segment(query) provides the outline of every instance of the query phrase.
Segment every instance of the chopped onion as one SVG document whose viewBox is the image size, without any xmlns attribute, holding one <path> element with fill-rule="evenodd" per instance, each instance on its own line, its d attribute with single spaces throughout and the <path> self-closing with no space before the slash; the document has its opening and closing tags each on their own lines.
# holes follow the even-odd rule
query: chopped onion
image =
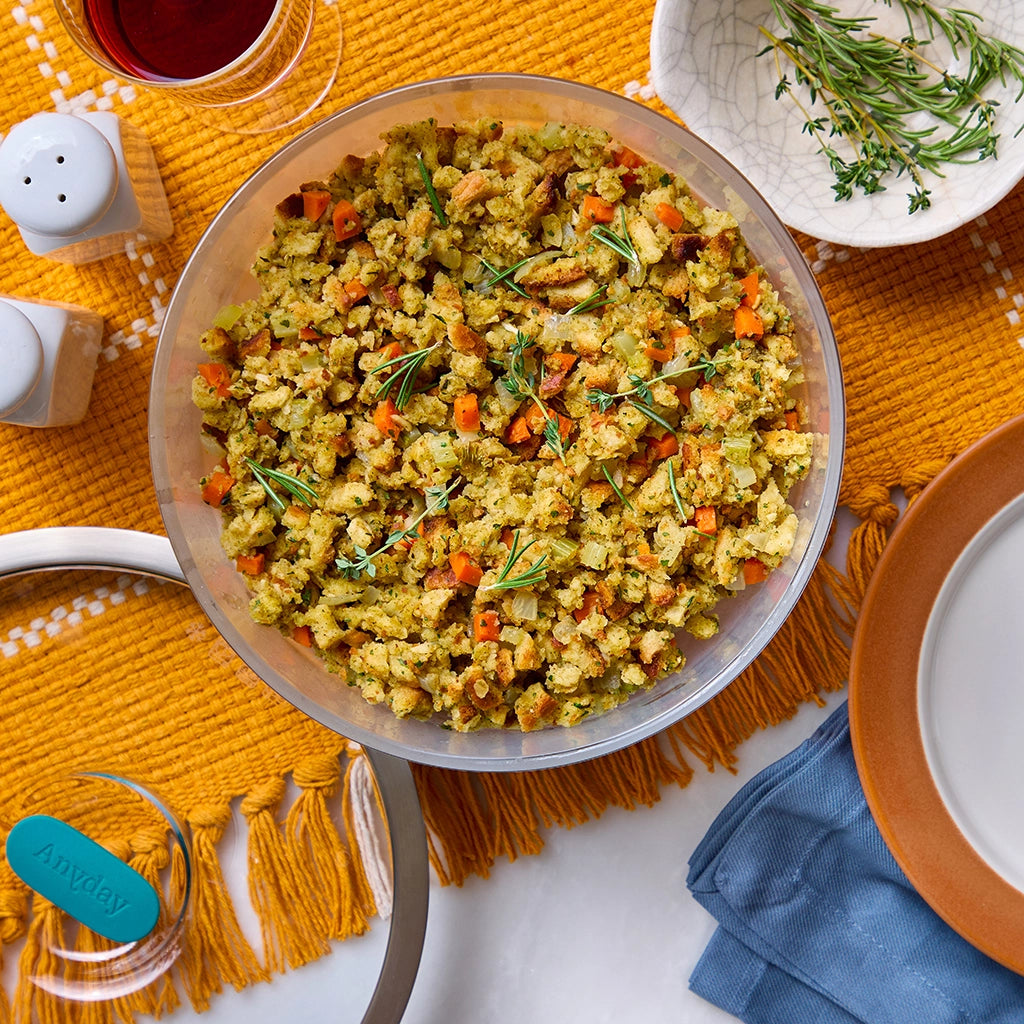
<svg viewBox="0 0 1024 1024">
<path fill-rule="evenodd" d="M 611 339 L 611 345 L 617 356 L 624 362 L 628 362 L 637 352 L 639 343 L 637 338 L 629 332 L 622 330 L 616 332 Z"/>
<path fill-rule="evenodd" d="M 517 283 L 527 276 L 529 273 L 537 267 L 554 260 L 560 253 L 556 250 L 549 250 L 540 253 L 528 259 L 516 270 L 512 276 L 513 280 Z"/>
<path fill-rule="evenodd" d="M 478 430 L 472 431 L 458 430 L 457 428 L 456 435 L 460 441 L 468 444 L 476 441 L 480 438 L 480 433 Z"/>
<path fill-rule="evenodd" d="M 638 288 L 642 286 L 646 278 L 646 268 L 642 263 L 630 261 L 626 276 L 626 283 L 634 288 Z"/>
<path fill-rule="evenodd" d="M 322 368 L 324 364 L 322 353 L 318 350 L 314 349 L 301 355 L 299 360 L 302 371 L 309 372 Z"/>
<path fill-rule="evenodd" d="M 530 591 L 517 591 L 511 606 L 512 617 L 527 620 L 533 620 L 537 618 L 538 612 L 538 600 L 536 594 Z"/>
<path fill-rule="evenodd" d="M 554 639 L 562 644 L 567 644 L 578 635 L 578 625 L 572 617 L 559 619 L 552 629 L 551 634 Z"/>
<path fill-rule="evenodd" d="M 757 472 L 749 465 L 744 466 L 730 463 L 730 469 L 737 487 L 743 489 L 753 486 L 757 481 Z"/>
</svg>

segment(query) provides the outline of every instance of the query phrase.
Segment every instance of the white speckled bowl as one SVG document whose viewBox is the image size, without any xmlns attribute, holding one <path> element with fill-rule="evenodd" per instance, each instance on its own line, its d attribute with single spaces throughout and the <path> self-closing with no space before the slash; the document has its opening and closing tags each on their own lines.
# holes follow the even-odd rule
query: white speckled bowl
<svg viewBox="0 0 1024 1024">
<path fill-rule="evenodd" d="M 264 681 L 314 719 L 357 741 L 413 761 L 474 770 L 523 770 L 581 761 L 634 743 L 690 713 L 728 685 L 761 651 L 796 604 L 823 548 L 836 506 L 844 440 L 844 403 L 839 359 L 829 319 L 811 273 L 788 232 L 761 196 L 717 153 L 667 119 L 630 100 L 575 83 L 531 76 L 481 75 L 426 82 L 379 95 L 328 118 L 291 141 L 241 185 L 203 235 L 177 283 L 162 327 L 153 370 L 150 409 L 150 450 L 157 495 L 171 543 L 193 593 L 227 641 Z M 569 729 L 555 728 L 529 733 L 490 730 L 469 734 L 452 733 L 431 722 L 397 720 L 386 707 L 373 707 L 327 671 L 317 657 L 272 629 L 251 622 L 245 583 L 219 547 L 220 514 L 202 503 L 197 482 L 216 460 L 200 444 L 200 416 L 189 398 L 196 364 L 204 359 L 198 339 L 222 306 L 257 293 L 248 269 L 258 246 L 269 237 L 274 205 L 302 182 L 329 174 L 346 153 L 367 153 L 379 146 L 379 133 L 396 124 L 433 116 L 442 122 L 494 115 L 507 123 L 540 124 L 550 120 L 573 121 L 606 129 L 628 147 L 682 174 L 703 201 L 730 209 L 737 217 L 750 247 L 794 313 L 806 379 L 803 395 L 811 425 L 820 435 L 813 471 L 791 496 L 803 522 L 794 553 L 764 586 L 753 587 L 720 605 L 722 632 L 710 642 L 686 642 L 687 666 L 621 707 Z"/>
<path fill-rule="evenodd" d="M 932 202 L 931 209 L 908 214 L 905 179 L 888 180 L 886 191 L 836 202 L 831 186 L 835 180 L 813 137 L 803 131 L 804 118 L 789 99 L 774 100 L 777 76 L 772 56 L 755 57 L 767 43 L 758 26 L 778 28 L 768 0 L 657 0 L 650 41 L 652 82 L 660 98 L 699 136 L 729 159 L 770 201 L 782 220 L 791 227 L 827 241 L 860 247 L 900 246 L 940 237 L 984 213 L 1005 196 L 1024 175 L 1024 134 L 1014 137 L 1023 116 L 1012 85 L 990 88 L 986 97 L 998 100 L 997 126 L 1001 134 L 997 160 L 948 167 L 946 176 L 925 175 Z M 983 17 L 985 32 L 1024 48 L 1024 22 L 1013 0 L 980 0 L 966 6 Z M 881 29 L 898 37 L 907 31 L 900 11 L 871 0 L 848 0 L 833 4 L 846 16 L 872 15 Z M 956 60 L 949 59 L 949 70 L 956 70 Z M 942 54 L 937 46 L 929 53 Z"/>
</svg>

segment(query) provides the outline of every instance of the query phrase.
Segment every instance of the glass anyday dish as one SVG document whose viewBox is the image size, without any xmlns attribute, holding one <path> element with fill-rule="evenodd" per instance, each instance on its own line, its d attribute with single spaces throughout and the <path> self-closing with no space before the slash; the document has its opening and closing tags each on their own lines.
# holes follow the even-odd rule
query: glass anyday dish
<svg viewBox="0 0 1024 1024">
<path fill-rule="evenodd" d="M 275 691 L 320 723 L 366 745 L 418 762 L 470 770 L 528 770 L 577 762 L 627 746 L 661 730 L 695 710 L 735 679 L 765 647 L 794 607 L 823 549 L 837 504 L 844 439 L 844 400 L 839 357 L 827 311 L 807 263 L 783 224 L 762 197 L 724 158 L 677 124 L 634 101 L 587 85 L 537 76 L 496 74 L 462 76 L 410 85 L 372 97 L 331 116 L 294 138 L 259 168 L 231 197 L 200 239 L 175 288 L 158 340 L 150 396 L 150 454 L 158 501 L 172 546 L 197 600 L 235 652 Z M 249 268 L 258 247 L 270 237 L 274 206 L 302 182 L 327 176 L 347 153 L 366 154 L 379 147 L 381 132 L 396 124 L 432 117 L 443 123 L 484 117 L 537 126 L 550 121 L 575 122 L 602 128 L 631 149 L 681 175 L 702 202 L 732 211 L 756 260 L 762 265 L 793 313 L 806 381 L 799 392 L 807 411 L 807 428 L 819 434 L 812 471 L 790 496 L 802 522 L 794 552 L 766 582 L 719 603 L 720 633 L 710 641 L 694 641 L 684 634 L 685 667 L 614 710 L 568 729 L 555 727 L 531 733 L 487 730 L 466 734 L 450 732 L 431 722 L 397 719 L 386 706 L 373 706 L 326 669 L 314 653 L 249 618 L 245 583 L 219 545 L 220 513 L 202 503 L 197 482 L 216 460 L 200 443 L 200 415 L 190 399 L 195 365 L 205 358 L 198 339 L 221 307 L 258 294 Z"/>
</svg>

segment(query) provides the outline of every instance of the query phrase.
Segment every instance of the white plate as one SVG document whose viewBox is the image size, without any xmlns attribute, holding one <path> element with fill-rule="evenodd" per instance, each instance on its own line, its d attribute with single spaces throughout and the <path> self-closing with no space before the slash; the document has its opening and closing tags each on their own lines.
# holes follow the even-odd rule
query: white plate
<svg viewBox="0 0 1024 1024">
<path fill-rule="evenodd" d="M 803 117 L 790 98 L 774 99 L 777 77 L 772 55 L 755 56 L 767 44 L 758 27 L 779 28 L 768 0 L 657 0 L 651 35 L 652 82 L 660 98 L 695 133 L 721 152 L 757 187 L 787 225 L 823 240 L 860 247 L 890 246 L 925 241 L 946 234 L 992 208 L 1024 175 L 1024 134 L 1012 137 L 1024 116 L 1024 103 L 1014 106 L 1015 90 L 997 85 L 985 95 L 1000 102 L 996 123 L 1001 135 L 997 160 L 950 167 L 947 176 L 926 175 L 932 203 L 930 209 L 908 214 L 905 178 L 888 180 L 886 190 L 869 197 L 856 193 L 850 201 L 836 201 L 831 187 L 835 179 L 814 138 L 803 131 Z M 1024 19 L 1014 15 L 1014 0 L 980 0 L 963 6 L 982 15 L 984 31 L 1008 43 L 1024 47 Z M 883 30 L 901 36 L 901 15 L 883 3 L 866 0 L 830 0 L 846 16 L 871 14 Z"/>
<path fill-rule="evenodd" d="M 1024 603 L 1024 500 L 1021 496 L 988 522 L 956 561 L 935 602 L 923 637 L 918 676 L 918 707 L 922 739 L 933 779 L 954 821 L 982 859 L 1012 885 L 1024 893 L 1024 796 L 1020 787 L 1024 772 L 1024 694 L 1021 690 L 1020 616 Z"/>
</svg>

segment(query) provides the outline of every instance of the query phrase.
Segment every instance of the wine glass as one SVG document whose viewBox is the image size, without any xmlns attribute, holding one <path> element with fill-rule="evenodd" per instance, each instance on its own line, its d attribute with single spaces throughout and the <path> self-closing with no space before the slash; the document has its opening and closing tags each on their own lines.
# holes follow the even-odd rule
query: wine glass
<svg viewBox="0 0 1024 1024">
<path fill-rule="evenodd" d="M 342 32 L 337 5 L 321 0 L 246 0 L 245 4 L 221 0 L 54 0 L 58 15 L 73 40 L 93 60 L 123 80 L 140 87 L 163 92 L 192 109 L 201 121 L 222 130 L 243 134 L 271 131 L 297 122 L 317 106 L 333 84 L 340 59 Z"/>
</svg>

